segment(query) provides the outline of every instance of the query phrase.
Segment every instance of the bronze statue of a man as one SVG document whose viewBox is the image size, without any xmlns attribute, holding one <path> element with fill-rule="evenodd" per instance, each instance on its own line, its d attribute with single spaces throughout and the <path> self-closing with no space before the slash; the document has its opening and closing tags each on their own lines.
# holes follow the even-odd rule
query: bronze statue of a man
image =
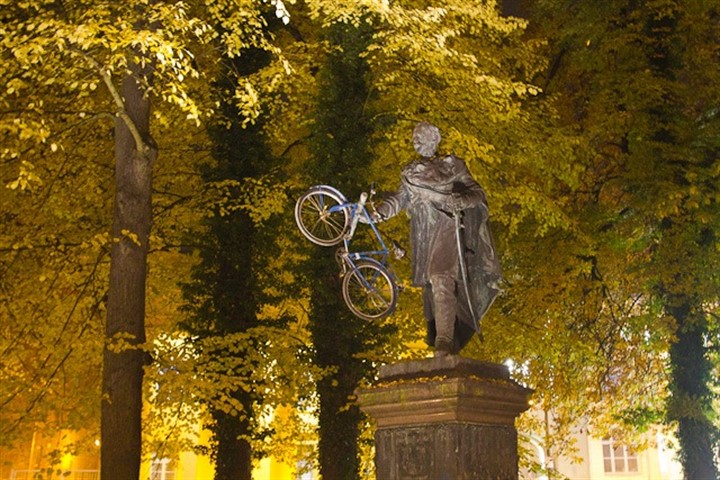
<svg viewBox="0 0 720 480">
<path fill-rule="evenodd" d="M 489 212 L 484 191 L 471 175 L 464 161 L 452 155 L 438 155 L 437 150 L 441 137 L 439 128 L 427 122 L 420 122 L 413 131 L 413 146 L 421 157 L 403 168 L 399 190 L 380 204 L 377 209 L 379 220 L 385 220 L 406 209 L 410 217 L 413 283 L 423 287 L 424 312 L 427 323 L 427 344 L 435 347 L 435 357 L 458 353 L 470 340 L 474 332 L 480 333 L 480 321 L 498 294 L 501 271 L 488 223 Z"/>
</svg>

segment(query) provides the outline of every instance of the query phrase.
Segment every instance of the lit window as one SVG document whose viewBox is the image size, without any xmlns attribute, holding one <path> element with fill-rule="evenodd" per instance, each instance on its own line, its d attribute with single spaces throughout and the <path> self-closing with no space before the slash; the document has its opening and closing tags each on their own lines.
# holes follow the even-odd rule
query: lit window
<svg viewBox="0 0 720 480">
<path fill-rule="evenodd" d="M 303 460 L 299 460 L 296 466 L 297 468 L 296 480 L 314 480 L 315 478 L 314 472 L 312 470 L 310 462 Z"/>
<path fill-rule="evenodd" d="M 152 460 L 150 467 L 150 471 L 149 480 L 175 480 L 175 471 L 170 468 L 171 459 L 166 458 L 157 458 Z"/>
<path fill-rule="evenodd" d="M 612 439 L 604 439 L 602 443 L 604 468 L 605 473 L 629 473 L 638 472 L 638 459 L 634 452 L 625 445 L 615 444 Z"/>
</svg>

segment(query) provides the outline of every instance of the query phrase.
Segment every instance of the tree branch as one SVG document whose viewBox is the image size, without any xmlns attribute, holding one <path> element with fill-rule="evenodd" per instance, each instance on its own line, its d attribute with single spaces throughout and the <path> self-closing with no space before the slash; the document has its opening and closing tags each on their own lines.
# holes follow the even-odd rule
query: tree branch
<svg viewBox="0 0 720 480">
<path fill-rule="evenodd" d="M 98 73 L 105 84 L 117 108 L 115 115 L 123 120 L 123 121 L 128 128 L 135 142 L 137 150 L 145 155 L 150 148 L 143 139 L 137 127 L 130 117 L 126 110 L 124 101 L 119 91 L 113 82 L 110 72 L 101 64 L 91 56 L 80 50 L 72 48 L 71 50 L 85 59 Z"/>
</svg>

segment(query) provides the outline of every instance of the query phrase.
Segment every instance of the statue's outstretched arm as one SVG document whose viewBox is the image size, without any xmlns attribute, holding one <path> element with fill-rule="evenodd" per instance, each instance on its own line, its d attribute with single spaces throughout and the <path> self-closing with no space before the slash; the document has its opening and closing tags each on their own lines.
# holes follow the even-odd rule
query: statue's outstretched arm
<svg viewBox="0 0 720 480">
<path fill-rule="evenodd" d="M 383 221 L 393 217 L 408 206 L 409 198 L 406 186 L 403 184 L 396 193 L 384 199 L 376 208 L 377 212 L 380 216 L 380 221 Z"/>
</svg>

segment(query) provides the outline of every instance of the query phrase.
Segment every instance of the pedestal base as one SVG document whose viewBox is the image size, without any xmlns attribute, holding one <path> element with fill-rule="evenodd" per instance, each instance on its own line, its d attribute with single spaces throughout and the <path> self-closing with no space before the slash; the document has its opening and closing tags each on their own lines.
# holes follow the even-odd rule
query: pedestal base
<svg viewBox="0 0 720 480">
<path fill-rule="evenodd" d="M 376 467 L 378 480 L 518 480 L 517 433 L 514 426 L 514 419 L 528 408 L 528 397 L 533 392 L 511 380 L 506 367 L 453 355 L 444 357 L 393 364 L 381 368 L 379 381 L 374 387 L 358 391 L 360 407 L 376 421 Z"/>
<path fill-rule="evenodd" d="M 444 423 L 414 427 L 402 427 L 379 429 L 376 433 L 376 463 L 377 479 L 420 480 L 468 480 L 472 479 L 491 480 L 518 479 L 517 436 L 515 429 L 511 427 L 462 423 Z"/>
</svg>

